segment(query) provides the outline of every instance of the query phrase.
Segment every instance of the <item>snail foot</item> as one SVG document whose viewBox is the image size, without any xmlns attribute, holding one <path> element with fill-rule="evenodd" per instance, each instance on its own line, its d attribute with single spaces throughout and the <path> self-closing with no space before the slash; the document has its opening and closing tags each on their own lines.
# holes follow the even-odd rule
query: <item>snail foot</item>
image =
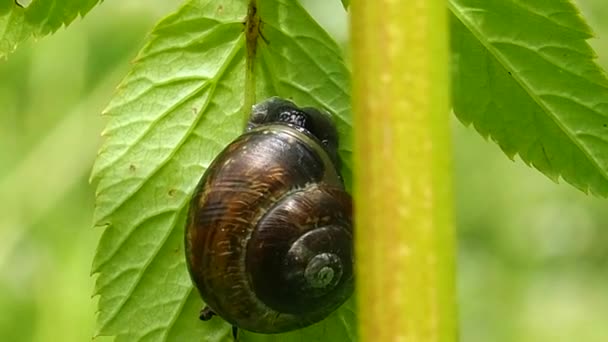
<svg viewBox="0 0 608 342">
<path fill-rule="evenodd" d="M 209 306 L 205 306 L 200 312 L 199 317 L 199 319 L 203 321 L 207 321 L 211 319 L 212 317 L 216 315 L 213 311 Z"/>
<path fill-rule="evenodd" d="M 238 327 L 234 325 L 232 327 L 232 335 L 234 339 L 235 342 L 238 341 Z"/>
</svg>

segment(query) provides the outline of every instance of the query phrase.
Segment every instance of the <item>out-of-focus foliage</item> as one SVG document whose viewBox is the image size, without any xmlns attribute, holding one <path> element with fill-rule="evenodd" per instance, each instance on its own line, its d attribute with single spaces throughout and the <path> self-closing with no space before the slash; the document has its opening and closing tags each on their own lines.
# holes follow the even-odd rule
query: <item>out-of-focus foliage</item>
<svg viewBox="0 0 608 342">
<path fill-rule="evenodd" d="M 608 326 L 604 323 L 608 313 L 608 211 L 608 201 L 583 195 L 565 184 L 554 184 L 525 166 L 518 157 L 514 162 L 507 161 L 494 144 L 484 141 L 472 131 L 455 122 L 455 161 L 457 226 L 459 237 L 459 261 L 458 270 L 461 340 L 465 342 L 486 342 L 583 341 L 599 342 L 608 340 Z M 598 53 L 600 64 L 608 69 L 608 26 L 604 19 L 608 13 L 608 4 L 602 0 L 579 0 L 579 4 L 598 39 L 589 41 Z"/>
<path fill-rule="evenodd" d="M 459 248 L 458 273 L 461 340 L 467 342 L 506 341 L 605 341 L 608 337 L 608 329 L 604 318 L 608 313 L 608 294 L 605 289 L 608 285 L 608 230 L 605 223 L 608 219 L 607 200 L 586 196 L 565 184 L 555 184 L 529 168 L 520 161 L 509 162 L 496 146 L 485 141 L 469 129 L 464 129 L 459 122 L 455 122 L 456 210 Z"/>
<path fill-rule="evenodd" d="M 83 16 L 91 10 L 100 0 L 36 0 L 30 1 L 0 0 L 0 58 L 11 52 L 21 43 L 31 36 L 40 37 L 55 31 L 64 25 L 67 26 L 79 16 Z"/>
<path fill-rule="evenodd" d="M 92 297 L 93 281 L 89 274 L 94 251 L 101 231 L 91 229 L 94 191 L 87 182 L 100 140 L 99 135 L 103 125 L 100 113 L 109 100 L 116 85 L 128 69 L 130 61 L 141 45 L 146 34 L 158 19 L 177 5 L 177 1 L 154 0 L 143 3 L 117 3 L 100 6 L 83 21 L 78 21 L 67 30 L 63 30 L 36 43 L 26 43 L 6 60 L 0 61 L 0 309 L 0 341 L 90 341 L 94 329 L 95 301 Z"/>
<path fill-rule="evenodd" d="M 26 43 L 6 61 L 0 61 L 0 309 L 0 341 L 88 341 L 93 333 L 95 304 L 92 298 L 93 282 L 89 272 L 100 230 L 90 229 L 93 210 L 93 189 L 87 182 L 99 142 L 99 133 L 104 125 L 100 115 L 154 22 L 177 6 L 180 1 L 155 0 L 143 2 L 105 2 L 83 20 L 36 43 Z M 481 139 L 476 132 L 455 122 L 455 166 L 459 243 L 459 299 L 462 342 L 607 341 L 608 327 L 604 322 L 608 313 L 608 201 L 586 196 L 565 184 L 555 184 L 522 163 L 509 161 L 496 146 Z M 591 41 L 604 68 L 608 67 L 608 6 L 604 0 L 579 0 L 585 15 L 599 39 Z M 332 26 L 345 21 L 339 1 L 309 0 L 307 4 L 326 27 L 338 37 L 343 37 L 344 27 Z"/>
</svg>

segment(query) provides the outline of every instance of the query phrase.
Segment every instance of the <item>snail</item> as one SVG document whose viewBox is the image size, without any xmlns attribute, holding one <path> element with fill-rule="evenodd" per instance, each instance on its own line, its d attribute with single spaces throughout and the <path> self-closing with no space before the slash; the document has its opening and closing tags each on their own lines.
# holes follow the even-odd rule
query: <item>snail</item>
<svg viewBox="0 0 608 342">
<path fill-rule="evenodd" d="M 218 315 L 233 326 L 235 337 L 237 328 L 259 333 L 280 333 L 302 328 L 322 320 L 344 303 L 353 293 L 352 198 L 345 190 L 339 170 L 337 130 L 329 114 L 310 108 L 300 108 L 289 101 L 274 97 L 253 106 L 245 132 L 225 148 L 213 161 L 200 180 L 191 199 L 185 233 L 186 261 L 191 278 L 206 306 L 201 312 L 202 321 Z"/>
</svg>

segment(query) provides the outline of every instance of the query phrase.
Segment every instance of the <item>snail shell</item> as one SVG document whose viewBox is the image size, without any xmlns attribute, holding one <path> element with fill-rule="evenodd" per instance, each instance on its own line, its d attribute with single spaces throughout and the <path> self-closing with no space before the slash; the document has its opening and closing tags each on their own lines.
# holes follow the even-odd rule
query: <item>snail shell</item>
<svg viewBox="0 0 608 342">
<path fill-rule="evenodd" d="M 260 333 L 278 333 L 301 328 L 322 320 L 347 300 L 353 292 L 352 199 L 345 190 L 338 169 L 336 129 L 328 115 L 309 108 L 300 109 L 290 102 L 275 97 L 253 107 L 247 131 L 226 147 L 217 157 L 203 175 L 191 200 L 185 237 L 187 265 L 192 279 L 202 298 L 212 311 L 236 327 Z"/>
</svg>

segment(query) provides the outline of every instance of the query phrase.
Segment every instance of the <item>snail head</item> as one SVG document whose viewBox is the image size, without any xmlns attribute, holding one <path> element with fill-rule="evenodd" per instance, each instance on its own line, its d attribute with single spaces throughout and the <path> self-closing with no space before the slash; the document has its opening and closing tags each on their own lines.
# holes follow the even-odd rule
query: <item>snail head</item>
<svg viewBox="0 0 608 342">
<path fill-rule="evenodd" d="M 330 114 L 323 112 L 311 107 L 305 107 L 301 108 L 297 106 L 292 102 L 278 97 L 273 97 L 253 106 L 249 121 L 248 120 L 247 131 L 264 125 L 277 124 L 285 124 L 305 133 L 317 139 L 324 148 L 336 166 L 339 167 L 338 148 L 338 132 Z"/>
</svg>

